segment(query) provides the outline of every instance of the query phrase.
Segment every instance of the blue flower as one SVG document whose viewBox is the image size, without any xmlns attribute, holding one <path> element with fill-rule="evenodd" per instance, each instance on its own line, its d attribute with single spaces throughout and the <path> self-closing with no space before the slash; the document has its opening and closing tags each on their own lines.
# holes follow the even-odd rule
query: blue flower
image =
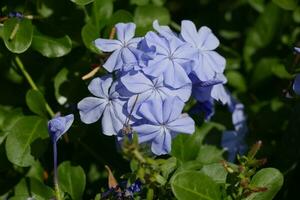
<svg viewBox="0 0 300 200">
<path fill-rule="evenodd" d="M 188 76 L 191 70 L 192 66 L 193 59 L 196 55 L 196 51 L 191 48 L 185 43 L 177 38 L 166 39 L 166 38 L 160 36 L 153 32 L 148 32 L 145 37 L 145 41 L 148 47 L 155 47 L 155 55 L 153 59 L 148 61 L 147 66 L 143 68 L 144 73 L 150 76 L 154 77 L 158 77 L 163 75 L 164 81 L 168 86 L 176 88 L 182 87 L 183 85 L 190 84 L 191 82 Z"/>
<path fill-rule="evenodd" d="M 300 48 L 298 47 L 294 47 L 294 51 L 297 53 L 300 53 Z"/>
<path fill-rule="evenodd" d="M 181 37 L 193 48 L 198 49 L 198 56 L 196 59 L 196 64 L 194 65 L 193 72 L 202 81 L 212 80 L 215 76 L 217 74 L 223 73 L 225 66 L 226 62 L 224 58 L 214 51 L 219 45 L 219 41 L 209 28 L 204 26 L 197 31 L 195 26 L 193 22 L 187 20 L 183 20 L 181 24 Z"/>
<path fill-rule="evenodd" d="M 232 122 L 234 126 L 234 130 L 230 131 L 224 131 L 221 143 L 223 148 L 225 148 L 228 152 L 228 160 L 232 162 L 235 160 L 236 154 L 239 154 L 238 153 L 242 155 L 246 152 L 247 146 L 244 140 L 248 130 L 246 122 L 246 117 L 244 113 L 244 106 L 235 99 L 228 93 L 230 97 L 230 101 L 228 103 L 228 107 L 230 111 L 231 113 L 232 111 Z"/>
<path fill-rule="evenodd" d="M 294 81 L 293 85 L 293 89 L 296 94 L 299 95 L 300 95 L 300 74 L 297 74 Z"/>
<path fill-rule="evenodd" d="M 65 133 L 67 132 L 67 131 L 71 126 L 74 120 L 74 116 L 73 114 L 69 114 L 69 115 L 62 117 L 56 117 L 48 121 L 48 131 L 51 138 L 54 144 L 55 143 L 56 143 L 61 136 Z"/>
<path fill-rule="evenodd" d="M 125 101 L 121 98 L 118 92 L 120 88 L 118 82 L 113 82 L 112 76 L 109 75 L 98 78 L 92 80 L 88 87 L 89 91 L 96 97 L 87 97 L 82 100 L 78 103 L 78 108 L 80 113 L 80 117 L 83 122 L 87 124 L 93 123 L 99 120 L 102 115 L 102 126 L 103 134 L 108 135 L 115 135 L 121 130 L 126 119 L 126 117 L 122 112 Z"/>
<path fill-rule="evenodd" d="M 156 20 L 153 22 L 153 26 L 154 30 L 155 30 L 162 36 L 168 39 L 171 39 L 175 37 L 178 37 L 178 35 L 171 30 L 168 26 L 160 26 L 158 22 L 158 20 Z"/>
<path fill-rule="evenodd" d="M 129 23 L 125 24 L 123 23 L 119 23 L 115 26 L 116 28 L 117 40 L 113 39 L 99 39 L 95 40 L 95 44 L 97 48 L 104 52 L 113 52 L 103 66 L 106 70 L 110 72 L 121 69 L 125 65 L 136 63 L 138 62 L 138 50 L 136 49 L 138 42 L 142 39 L 140 38 L 132 38 L 134 37 L 136 25 L 133 23 Z"/>
<path fill-rule="evenodd" d="M 122 83 L 132 94 L 127 103 L 127 108 L 128 112 L 133 111 L 132 115 L 136 118 L 140 118 L 136 114 L 137 110 L 142 103 L 148 100 L 155 99 L 159 99 L 163 100 L 170 96 L 178 96 L 181 100 L 185 102 L 189 100 L 191 93 L 191 84 L 186 85 L 176 89 L 166 86 L 163 82 L 163 77 L 160 77 L 151 79 L 141 72 L 137 72 L 135 73 L 129 73 L 121 77 L 120 80 Z"/>
<path fill-rule="evenodd" d="M 143 119 L 141 123 L 137 123 L 136 127 L 133 124 L 133 130 L 139 134 L 139 142 L 142 143 L 147 141 L 151 143 L 151 149 L 154 154 L 159 155 L 166 154 L 171 151 L 171 141 L 173 137 L 180 133 L 192 134 L 195 130 L 195 125 L 193 119 L 186 114 L 181 114 L 182 110 L 184 106 L 184 102 L 177 97 L 170 97 L 163 101 L 159 99 L 154 100 L 150 100 L 142 104 L 139 109 L 139 113 Z"/>
</svg>

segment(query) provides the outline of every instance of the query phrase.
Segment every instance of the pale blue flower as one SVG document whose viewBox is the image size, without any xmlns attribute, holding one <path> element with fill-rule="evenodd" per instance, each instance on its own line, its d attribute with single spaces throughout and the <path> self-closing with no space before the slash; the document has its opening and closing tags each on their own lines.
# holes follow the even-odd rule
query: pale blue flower
<svg viewBox="0 0 300 200">
<path fill-rule="evenodd" d="M 221 56 L 214 50 L 219 46 L 219 41 L 209 28 L 205 26 L 201 27 L 198 32 L 193 22 L 187 20 L 183 20 L 181 24 L 181 37 L 193 48 L 198 49 L 198 57 L 196 58 L 196 62 L 194 66 L 193 71 L 201 81 L 206 81 L 211 80 L 217 75 L 215 74 L 220 74 L 224 72 L 225 67 L 226 63 L 225 59 Z"/>
<path fill-rule="evenodd" d="M 56 117 L 48 121 L 48 131 L 51 138 L 54 143 L 56 143 L 61 136 L 65 133 L 67 132 L 67 131 L 71 126 L 74 120 L 74 115 L 72 114 L 68 114 L 70 115 L 60 117 Z"/>
<path fill-rule="evenodd" d="M 178 37 L 178 35 L 171 30 L 168 26 L 163 26 L 159 25 L 158 20 L 155 20 L 153 23 L 153 27 L 155 31 L 156 31 L 162 36 L 168 39 L 171 39 L 175 37 Z"/>
<path fill-rule="evenodd" d="M 195 125 L 193 119 L 186 114 L 181 114 L 184 106 L 184 102 L 177 97 L 170 97 L 163 101 L 159 99 L 154 100 L 150 100 L 142 104 L 139 109 L 139 113 L 143 119 L 142 123 L 138 123 L 137 126 L 133 126 L 133 130 L 138 133 L 140 143 L 147 142 L 151 142 L 151 149 L 154 154 L 159 155 L 166 154 L 171 151 L 171 141 L 174 136 L 180 133 L 192 134 L 195 130 Z"/>
<path fill-rule="evenodd" d="M 300 48 L 298 47 L 294 47 L 294 51 L 297 53 L 300 53 Z"/>
<path fill-rule="evenodd" d="M 122 83 L 132 94 L 129 99 L 127 104 L 127 108 L 128 112 L 133 111 L 132 115 L 136 118 L 140 118 L 136 114 L 137 110 L 142 103 L 148 100 L 155 99 L 159 99 L 163 100 L 171 96 L 178 96 L 181 100 L 185 102 L 189 100 L 191 93 L 191 84 L 185 85 L 177 89 L 174 89 L 165 85 L 163 81 L 163 76 L 151 79 L 141 72 L 133 73 L 129 73 L 119 79 Z"/>
<path fill-rule="evenodd" d="M 119 88 L 118 82 L 113 82 L 112 76 L 108 75 L 103 77 L 93 79 L 88 87 L 89 91 L 96 97 L 87 97 L 82 100 L 78 103 L 78 108 L 80 113 L 80 117 L 83 122 L 87 124 L 93 123 L 99 120 L 102 115 L 102 126 L 103 134 L 108 135 L 115 135 L 121 130 L 126 119 L 126 117 L 122 112 L 125 101 L 121 98 L 118 92 Z"/>
<path fill-rule="evenodd" d="M 135 63 L 137 63 L 139 58 L 139 53 L 136 49 L 138 42 L 142 39 L 140 38 L 133 38 L 135 33 L 136 25 L 133 23 L 119 23 L 115 25 L 116 31 L 117 39 L 102 39 L 102 38 L 95 40 L 95 44 L 97 48 L 104 52 L 113 52 L 109 57 L 103 66 L 106 70 L 110 72 L 121 69 L 124 65 Z"/>
<path fill-rule="evenodd" d="M 188 75 L 191 71 L 193 59 L 196 55 L 196 51 L 187 44 L 177 38 L 167 39 L 158 35 L 153 32 L 148 32 L 145 37 L 145 41 L 148 47 L 155 47 L 155 55 L 153 59 L 148 61 L 147 66 L 143 68 L 144 73 L 150 76 L 154 77 L 158 77 L 162 75 L 164 78 L 164 82 L 169 86 L 174 88 L 178 88 L 191 83 Z"/>
<path fill-rule="evenodd" d="M 293 89 L 296 94 L 299 95 L 300 95 L 300 74 L 297 74 L 294 81 L 293 85 Z"/>
<path fill-rule="evenodd" d="M 234 126 L 234 130 L 230 131 L 224 131 L 222 138 L 221 144 L 223 148 L 225 148 L 228 152 L 228 160 L 232 162 L 234 161 L 237 154 L 239 154 L 243 155 L 245 152 L 247 148 L 247 146 L 245 142 L 245 137 L 248 131 L 247 125 L 246 122 L 246 117 L 244 113 L 244 106 L 231 96 L 228 92 L 228 95 L 230 95 L 230 100 L 228 103 L 228 107 L 230 111 L 231 113 L 232 111 L 232 122 Z"/>
</svg>

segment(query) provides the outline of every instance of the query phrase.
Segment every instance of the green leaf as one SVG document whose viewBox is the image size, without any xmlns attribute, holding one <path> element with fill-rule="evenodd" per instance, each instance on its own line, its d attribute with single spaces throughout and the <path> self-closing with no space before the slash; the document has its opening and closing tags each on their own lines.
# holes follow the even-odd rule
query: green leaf
<svg viewBox="0 0 300 200">
<path fill-rule="evenodd" d="M 222 155 L 223 155 L 224 151 L 217 148 L 217 147 L 210 145 L 202 145 L 199 151 L 199 153 L 197 157 L 197 160 L 204 164 L 209 164 L 217 162 L 219 162 L 224 159 Z"/>
<path fill-rule="evenodd" d="M 45 107 L 46 102 L 43 95 L 38 91 L 36 90 L 30 89 L 32 90 L 28 90 L 28 92 L 26 94 L 26 101 L 27 105 L 32 112 L 43 117 L 47 117 L 47 113 L 46 106 Z"/>
<path fill-rule="evenodd" d="M 95 0 L 93 4 L 92 11 L 91 23 L 93 24 L 97 27 L 97 31 L 98 29 L 101 30 L 103 26 L 104 27 L 112 15 L 113 13 L 113 1 L 111 0 Z"/>
<path fill-rule="evenodd" d="M 259 12 L 263 12 L 264 10 L 264 4 L 265 0 L 248 0 L 249 4 L 256 10 Z"/>
<path fill-rule="evenodd" d="M 252 179 L 250 183 L 251 187 L 265 187 L 268 189 L 264 192 L 260 192 L 254 193 L 247 197 L 242 200 L 269 200 L 273 199 L 282 186 L 283 184 L 283 180 L 284 180 L 283 176 L 279 170 L 272 168 L 264 168 L 266 169 L 262 169 L 255 174 Z"/>
<path fill-rule="evenodd" d="M 67 77 L 69 72 L 68 69 L 64 68 L 62 68 L 59 73 L 55 76 L 54 81 L 55 96 L 59 104 L 62 105 L 66 103 L 67 101 L 67 97 L 66 97 L 60 93 L 60 87 L 66 80 L 67 82 Z"/>
<path fill-rule="evenodd" d="M 298 0 L 272 0 L 274 3 L 283 9 L 288 10 L 293 10 L 297 8 Z"/>
<path fill-rule="evenodd" d="M 15 109 L 10 111 L 6 113 L 5 114 L 5 118 L 3 119 L 2 130 L 0 133 L 0 146 L 2 143 L 5 139 L 11 132 L 12 129 L 17 122 L 19 120 L 24 116 L 20 110 L 21 109 Z"/>
<path fill-rule="evenodd" d="M 221 198 L 221 194 L 220 189 L 217 183 L 216 183 L 208 176 L 200 172 L 187 171 L 176 174 L 175 176 L 171 183 L 172 190 L 175 196 L 178 200 L 220 200 Z"/>
<path fill-rule="evenodd" d="M 54 197 L 54 191 L 49 187 L 44 184 L 38 180 L 34 178 L 29 178 L 25 177 L 27 178 L 22 179 L 15 188 L 15 199 L 19 199 L 18 197 L 26 196 L 25 200 L 26 199 L 29 197 L 31 197 L 36 200 L 40 200 L 51 199 Z"/>
<path fill-rule="evenodd" d="M 220 163 L 212 163 L 214 164 L 204 165 L 203 168 L 199 171 L 207 175 L 213 179 L 216 183 L 221 183 L 219 184 L 226 183 L 227 172 L 224 168 L 224 166 Z"/>
<path fill-rule="evenodd" d="M 94 1 L 95 0 L 70 0 L 73 2 L 77 4 L 82 6 L 85 5 L 86 5 Z"/>
<path fill-rule="evenodd" d="M 226 76 L 228 80 L 228 85 L 229 85 L 233 87 L 239 91 L 242 92 L 246 92 L 247 88 L 245 79 L 244 78 L 241 74 L 242 73 L 240 73 L 236 71 L 228 71 L 226 74 Z"/>
<path fill-rule="evenodd" d="M 149 3 L 149 0 L 130 0 L 130 3 L 133 4 L 140 6 L 141 6 L 145 5 Z"/>
<path fill-rule="evenodd" d="M 86 182 L 86 177 L 83 169 L 79 166 L 72 166 L 70 162 L 66 160 L 66 162 L 61 163 L 58 168 L 58 176 L 60 189 L 64 192 L 68 193 L 72 198 L 74 200 L 80 200 L 82 199 L 82 195 L 84 191 Z"/>
<path fill-rule="evenodd" d="M 288 73 L 284 65 L 279 63 L 278 63 L 274 65 L 273 65 L 271 69 L 271 70 L 273 73 L 273 74 L 282 79 L 292 79 L 293 77 L 292 75 Z"/>
<path fill-rule="evenodd" d="M 281 11 L 277 6 L 272 3 L 269 3 L 265 8 L 264 12 L 259 16 L 254 25 L 248 32 L 244 48 L 243 55 L 246 62 L 246 66 L 248 70 L 252 68 L 252 62 L 251 58 L 257 51 L 257 50 L 262 48 L 268 45 L 273 39 L 276 34 L 280 26 L 279 26 L 281 18 Z"/>
<path fill-rule="evenodd" d="M 22 19 L 20 20 L 15 18 L 11 18 L 7 20 L 6 20 L 3 27 L 3 37 L 5 45 L 11 52 L 16 53 L 22 53 L 26 51 L 30 46 L 32 41 L 33 35 L 33 27 L 31 21 L 27 19 Z"/>
<path fill-rule="evenodd" d="M 39 138 L 44 139 L 48 137 L 47 126 L 47 122 L 45 119 L 35 116 L 26 116 L 18 120 L 12 128 L 10 133 L 7 138 L 6 143 L 6 150 L 9 161 L 19 166 L 23 167 L 27 167 L 35 163 L 33 154 L 39 152 L 31 152 L 31 145 L 35 140 Z"/>
<path fill-rule="evenodd" d="M 279 60 L 275 58 L 264 58 L 260 60 L 255 67 L 254 71 L 252 75 L 251 81 L 251 85 L 256 86 L 254 85 L 258 85 L 261 82 L 272 76 L 272 67 L 279 64 Z"/>
<path fill-rule="evenodd" d="M 85 24 L 82 29 L 81 32 L 81 36 L 85 46 L 93 52 L 95 53 L 99 53 L 99 51 L 95 46 L 93 43 L 98 37 L 99 39 L 99 33 L 100 31 L 98 27 L 90 22 L 86 24 Z"/>
<path fill-rule="evenodd" d="M 139 34 L 143 34 L 152 29 L 152 25 L 153 21 L 157 19 L 158 20 L 160 24 L 169 24 L 170 22 L 170 16 L 169 12 L 166 8 L 153 5 L 144 5 L 146 6 L 141 6 L 137 7 L 134 13 L 134 22 L 136 23 L 137 27 L 137 33 Z"/>
<path fill-rule="evenodd" d="M 32 48 L 42 54 L 43 56 L 51 58 L 57 57 L 61 57 L 67 54 L 71 51 L 72 47 L 72 42 L 68 35 L 60 38 L 53 38 L 42 34 L 35 30 L 34 32 L 32 44 Z"/>
<path fill-rule="evenodd" d="M 172 143 L 172 147 L 171 154 L 179 160 L 184 162 L 187 161 L 196 159 L 197 156 L 205 136 L 217 125 L 214 123 L 204 123 L 200 128 L 196 127 L 196 132 L 192 135 L 185 135 L 183 134 L 176 136 Z"/>
</svg>

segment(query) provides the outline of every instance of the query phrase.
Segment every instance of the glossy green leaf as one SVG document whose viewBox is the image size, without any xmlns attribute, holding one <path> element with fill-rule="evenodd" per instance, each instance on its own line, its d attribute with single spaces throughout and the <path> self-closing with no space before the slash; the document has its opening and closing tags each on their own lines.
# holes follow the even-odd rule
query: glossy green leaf
<svg viewBox="0 0 300 200">
<path fill-rule="evenodd" d="M 67 193 L 71 196 L 73 200 L 81 200 L 85 187 L 86 181 L 86 177 L 83 169 L 79 166 L 73 166 L 72 167 L 71 162 L 67 161 L 62 163 L 61 163 L 58 168 L 59 185 L 62 191 Z"/>
<path fill-rule="evenodd" d="M 279 170 L 272 168 L 264 168 L 266 169 L 262 169 L 255 174 L 252 179 L 250 183 L 251 187 L 265 187 L 268 189 L 264 192 L 260 192 L 251 194 L 249 197 L 242 199 L 245 200 L 272 200 L 280 189 L 282 187 L 284 179 L 283 176 Z"/>
<path fill-rule="evenodd" d="M 240 73 L 236 71 L 228 71 L 226 74 L 226 76 L 228 80 L 228 85 L 229 85 L 235 88 L 236 89 L 238 90 L 236 91 L 245 92 L 247 89 L 246 82 L 244 78 L 241 74 L 242 73 Z"/>
<path fill-rule="evenodd" d="M 134 13 L 134 22 L 136 23 L 137 27 L 137 33 L 139 34 L 143 34 L 147 31 L 151 30 L 153 21 L 157 19 L 158 20 L 160 24 L 169 24 L 170 22 L 170 16 L 169 12 L 166 8 L 152 5 L 144 5 L 146 6 L 141 6 L 137 7 Z"/>
<path fill-rule="evenodd" d="M 3 120 L 0 133 L 0 146 L 2 143 L 5 139 L 11 132 L 14 126 L 23 116 L 22 111 L 21 113 L 20 109 L 16 109 L 8 111 L 2 114 L 4 114 L 2 121 Z"/>
<path fill-rule="evenodd" d="M 99 32 L 100 32 L 96 25 L 93 24 L 89 22 L 90 23 L 85 24 L 82 29 L 81 32 L 81 36 L 85 46 L 93 52 L 98 53 L 99 53 L 99 51 L 95 46 L 93 43 L 98 37 L 99 39 Z"/>
<path fill-rule="evenodd" d="M 95 0 L 70 0 L 73 2 L 79 5 L 83 5 L 81 6 L 86 5 L 94 1 Z"/>
<path fill-rule="evenodd" d="M 295 10 L 293 9 L 297 8 L 298 0 L 272 0 L 275 4 L 282 8 L 286 10 Z"/>
<path fill-rule="evenodd" d="M 27 105 L 32 112 L 43 117 L 47 117 L 46 102 L 42 93 L 36 90 L 30 89 L 26 94 L 26 101 Z"/>
<path fill-rule="evenodd" d="M 97 31 L 98 29 L 101 30 L 103 26 L 104 27 L 112 15 L 113 13 L 113 1 L 111 0 L 95 0 L 93 4 L 92 11 L 91 23 L 97 27 Z"/>
<path fill-rule="evenodd" d="M 59 104 L 62 105 L 66 103 L 67 99 L 67 97 L 63 96 L 60 92 L 60 87 L 66 80 L 67 82 L 67 76 L 69 72 L 66 68 L 62 68 L 60 72 L 55 76 L 54 81 L 55 96 Z"/>
<path fill-rule="evenodd" d="M 199 153 L 196 159 L 202 163 L 205 164 L 209 164 L 219 162 L 224 159 L 222 155 L 223 155 L 224 151 L 219 149 L 215 146 L 209 145 L 202 145 L 199 151 Z"/>
<path fill-rule="evenodd" d="M 32 42 L 33 36 L 33 27 L 31 21 L 27 19 L 24 19 L 20 20 L 15 18 L 11 18 L 7 20 L 6 20 L 3 27 L 3 37 L 5 45 L 11 52 L 16 53 L 22 53 L 26 51 L 30 46 Z"/>
<path fill-rule="evenodd" d="M 9 161 L 19 166 L 26 167 L 31 165 L 35 162 L 33 152 L 31 152 L 31 145 L 37 138 L 44 139 L 48 137 L 47 126 L 47 122 L 45 119 L 35 116 L 26 116 L 18 120 L 12 128 L 10 133 L 7 138 L 6 143 L 6 150 Z"/>
<path fill-rule="evenodd" d="M 175 196 L 178 200 L 221 200 L 221 194 L 220 189 L 217 183 L 213 181 L 210 177 L 200 172 L 187 171 L 176 174 L 175 176 L 171 183 L 172 190 Z"/>
<path fill-rule="evenodd" d="M 216 183 L 220 183 L 221 184 L 226 183 L 227 172 L 222 164 L 219 162 L 220 163 L 215 163 L 202 166 L 204 167 L 199 171 L 201 172 L 212 178 Z"/>
<path fill-rule="evenodd" d="M 57 57 L 61 57 L 67 54 L 71 51 L 72 47 L 72 43 L 71 39 L 67 36 L 66 36 L 59 38 L 53 38 L 42 34 L 35 30 L 34 32 L 32 44 L 32 48 L 42 54 L 43 56 L 51 58 Z"/>
<path fill-rule="evenodd" d="M 43 200 L 50 199 L 54 197 L 54 192 L 51 188 L 47 186 L 42 182 L 34 178 L 29 178 L 25 177 L 27 178 L 22 179 L 15 188 L 15 199 L 21 198 L 23 196 L 27 196 L 26 200 L 29 197 L 31 197 L 36 200 Z"/>
</svg>

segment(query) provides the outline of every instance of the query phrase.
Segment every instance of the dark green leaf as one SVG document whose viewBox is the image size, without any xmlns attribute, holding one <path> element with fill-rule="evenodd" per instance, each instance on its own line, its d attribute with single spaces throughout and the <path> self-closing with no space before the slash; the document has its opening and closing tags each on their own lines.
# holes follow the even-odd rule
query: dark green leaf
<svg viewBox="0 0 300 200">
<path fill-rule="evenodd" d="M 31 145 L 35 140 L 39 138 L 44 139 L 48 137 L 47 127 L 47 123 L 45 119 L 35 116 L 26 116 L 17 121 L 11 130 L 11 132 L 8 136 L 6 142 L 6 150 L 9 161 L 19 166 L 26 167 L 32 165 L 34 162 L 34 158 L 31 151 Z"/>
<path fill-rule="evenodd" d="M 141 6 L 145 5 L 149 3 L 149 0 L 130 0 L 130 3 L 133 4 Z"/>
<path fill-rule="evenodd" d="M 61 163 L 58 168 L 59 185 L 62 191 L 67 193 L 71 196 L 73 200 L 80 200 L 82 199 L 82 195 L 84 191 L 86 182 L 86 177 L 83 169 L 79 166 L 72 166 L 70 162 L 66 160 L 66 162 Z"/>
<path fill-rule="evenodd" d="M 45 107 L 46 102 L 43 95 L 38 91 L 32 89 L 28 91 L 26 95 L 26 101 L 27 105 L 32 112 L 43 117 L 47 117 L 47 113 L 46 106 Z"/>
<path fill-rule="evenodd" d="M 86 5 L 94 1 L 95 0 L 70 0 L 73 2 L 79 5 L 83 5 L 81 6 Z"/>
<path fill-rule="evenodd" d="M 67 54 L 71 51 L 72 47 L 72 43 L 71 39 L 67 36 L 65 36 L 61 38 L 53 38 L 42 34 L 35 30 L 34 33 L 32 44 L 32 48 L 37 51 L 41 53 L 44 56 L 51 58 L 57 57 L 61 57 Z"/>
<path fill-rule="evenodd" d="M 238 90 L 236 91 L 245 92 L 247 89 L 246 82 L 244 78 L 239 72 L 235 71 L 228 71 L 226 74 L 226 76 L 228 80 L 228 85 L 229 85 L 235 88 L 236 89 Z"/>
<path fill-rule="evenodd" d="M 151 5 L 146 5 L 144 6 L 140 6 L 136 8 L 134 15 L 134 22 L 135 22 L 137 26 L 137 30 L 138 34 L 143 34 L 149 30 L 151 30 L 153 21 L 157 19 L 158 20 L 160 24 L 169 24 L 170 22 L 170 16 L 169 11 L 165 8 L 157 6 Z"/>
<path fill-rule="evenodd" d="M 14 53 L 22 53 L 26 51 L 30 46 L 32 41 L 33 35 L 33 27 L 31 21 L 27 19 L 22 19 L 20 20 L 15 18 L 11 18 L 6 21 L 5 21 L 3 29 L 3 36 L 4 42 L 7 48 Z"/>
<path fill-rule="evenodd" d="M 289 10 L 295 10 L 293 9 L 297 8 L 298 0 L 272 0 L 275 4 L 284 9 Z"/>
<path fill-rule="evenodd" d="M 112 0 L 95 0 L 93 4 L 92 12 L 91 23 L 97 27 L 97 30 L 101 30 L 105 25 L 110 18 L 113 13 L 113 4 Z"/>
<path fill-rule="evenodd" d="M 92 52 L 99 53 L 99 51 L 95 46 L 93 43 L 98 37 L 99 39 L 99 34 L 100 30 L 97 27 L 97 26 L 91 23 L 88 23 L 84 25 L 81 31 L 81 36 L 84 43 L 86 47 L 92 51 Z"/>
<path fill-rule="evenodd" d="M 283 185 L 283 176 L 279 170 L 272 168 L 266 168 L 257 172 L 252 179 L 250 183 L 251 187 L 266 187 L 268 191 L 263 192 L 259 192 L 251 194 L 250 196 L 244 199 L 245 200 L 272 200 Z"/>
<path fill-rule="evenodd" d="M 200 172 L 187 171 L 185 172 L 177 173 L 171 183 L 172 190 L 175 196 L 178 200 L 220 200 L 221 198 L 221 194 L 220 189 L 217 183 L 213 181 L 210 177 Z"/>
<path fill-rule="evenodd" d="M 279 63 L 278 63 L 274 65 L 273 65 L 271 69 L 273 73 L 273 74 L 282 79 L 291 79 L 293 76 L 287 72 L 287 71 L 284 65 Z"/>
</svg>

